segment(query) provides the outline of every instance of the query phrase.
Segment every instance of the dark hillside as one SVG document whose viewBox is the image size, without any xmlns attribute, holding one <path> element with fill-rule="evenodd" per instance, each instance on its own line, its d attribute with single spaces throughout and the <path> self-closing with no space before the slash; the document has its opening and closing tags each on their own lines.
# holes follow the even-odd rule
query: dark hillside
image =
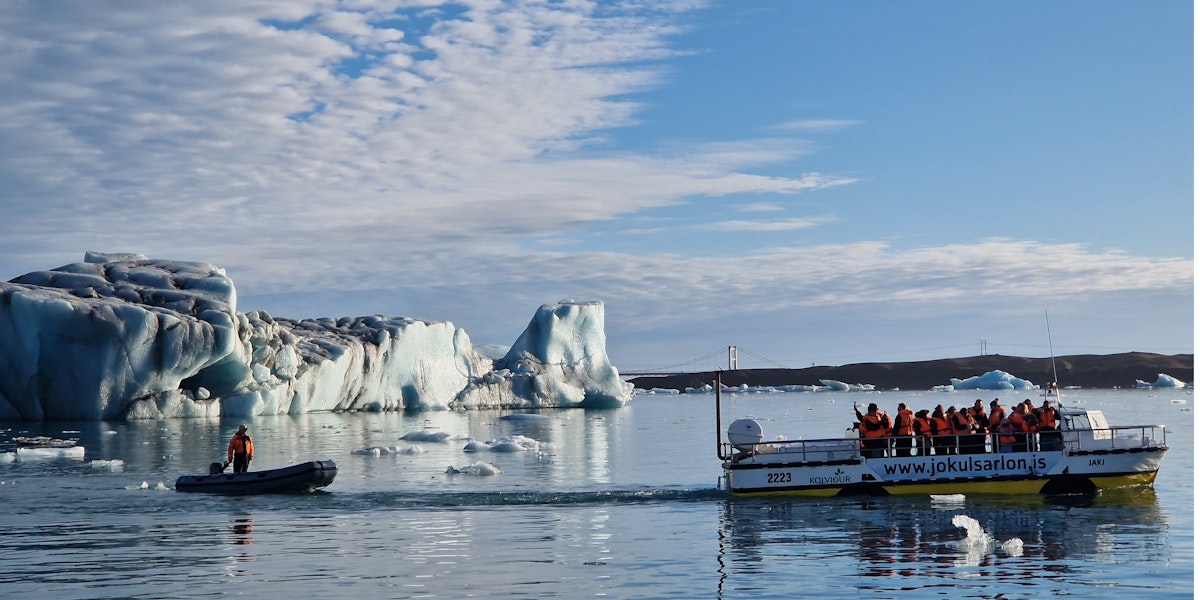
<svg viewBox="0 0 1200 600">
<path fill-rule="evenodd" d="M 939 385 L 949 385 L 951 378 L 965 379 L 995 370 L 1000 370 L 1042 386 L 1053 379 L 1050 358 L 1028 358 L 998 355 L 979 356 L 914 362 L 888 363 L 864 363 L 835 366 L 819 366 L 800 369 L 747 369 L 722 372 L 722 383 L 728 386 L 748 385 L 752 386 L 819 385 L 822 378 L 852 384 L 872 384 L 878 389 L 926 390 Z M 1193 354 L 1171 355 L 1132 352 L 1123 354 L 1062 356 L 1054 360 L 1060 387 L 1075 386 L 1087 388 L 1132 388 L 1140 380 L 1153 383 L 1161 372 L 1188 383 L 1193 381 Z M 682 390 L 689 387 L 701 387 L 712 380 L 712 372 L 705 372 L 655 377 L 638 377 L 630 379 L 638 388 L 665 388 Z"/>
</svg>

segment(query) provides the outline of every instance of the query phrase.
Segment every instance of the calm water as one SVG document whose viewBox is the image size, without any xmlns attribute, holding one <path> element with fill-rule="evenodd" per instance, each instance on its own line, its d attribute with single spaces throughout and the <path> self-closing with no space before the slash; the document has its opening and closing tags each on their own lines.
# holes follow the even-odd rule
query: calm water
<svg viewBox="0 0 1200 600">
<path fill-rule="evenodd" d="M 539 421 L 501 420 L 502 412 L 317 415 L 263 418 L 249 422 L 258 449 L 254 468 L 271 468 L 317 458 L 332 458 L 339 466 L 338 479 L 323 493 L 235 498 L 176 493 L 170 488 L 178 474 L 205 472 L 209 462 L 220 460 L 238 421 L 181 420 L 138 423 L 0 423 L 0 451 L 10 451 L 12 435 L 77 436 L 86 448 L 86 459 L 0 463 L 0 589 L 5 597 L 79 598 L 325 597 L 395 598 L 538 597 L 693 598 L 897 597 L 996 598 L 1189 598 L 1193 596 L 1193 398 L 1190 391 L 1077 391 L 1067 399 L 1103 409 L 1114 424 L 1167 423 L 1171 448 L 1154 489 L 1104 494 L 1092 499 L 977 498 L 945 505 L 924 497 L 820 500 L 730 500 L 717 489 L 713 396 L 638 396 L 624 409 L 605 411 L 546 411 Z M 974 402 L 973 394 L 884 392 L 726 396 L 725 417 L 763 416 L 768 436 L 829 437 L 852 421 L 852 403 L 876 402 L 893 413 L 897 401 L 917 407 Z M 520 434 L 551 447 L 517 453 L 463 453 L 467 437 L 485 441 Z M 459 438 L 447 443 L 410 443 L 396 439 L 410 431 L 446 431 Z M 993 540 L 974 544 L 953 520 L 961 514 L 977 522 Z M 369 456 L 352 453 L 365 448 L 416 445 L 424 453 Z M 489 477 L 445 472 L 487 460 L 504 472 Z M 123 460 L 123 468 L 92 461 Z M 1026 397 L 1007 392 L 1007 405 Z"/>
</svg>

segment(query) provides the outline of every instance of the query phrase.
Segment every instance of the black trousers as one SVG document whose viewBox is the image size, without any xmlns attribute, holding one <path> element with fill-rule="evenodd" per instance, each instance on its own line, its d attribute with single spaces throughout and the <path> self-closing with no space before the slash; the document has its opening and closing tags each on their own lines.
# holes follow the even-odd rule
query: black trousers
<svg viewBox="0 0 1200 600">
<path fill-rule="evenodd" d="M 241 454 L 235 453 L 233 463 L 233 473 L 240 473 L 247 471 L 250 460 L 247 454 Z"/>
</svg>

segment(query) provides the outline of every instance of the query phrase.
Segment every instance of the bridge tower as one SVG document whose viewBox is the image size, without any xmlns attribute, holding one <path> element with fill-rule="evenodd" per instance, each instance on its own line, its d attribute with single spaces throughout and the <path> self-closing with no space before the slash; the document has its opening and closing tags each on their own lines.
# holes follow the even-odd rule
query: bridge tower
<svg viewBox="0 0 1200 600">
<path fill-rule="evenodd" d="M 737 346 L 732 346 L 728 346 L 728 366 L 729 370 L 738 370 L 738 365 Z"/>
</svg>

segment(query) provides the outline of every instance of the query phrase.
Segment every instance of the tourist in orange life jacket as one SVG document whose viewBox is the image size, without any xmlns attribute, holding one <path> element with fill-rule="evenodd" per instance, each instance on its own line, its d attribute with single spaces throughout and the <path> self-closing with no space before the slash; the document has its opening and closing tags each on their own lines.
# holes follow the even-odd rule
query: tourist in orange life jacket
<svg viewBox="0 0 1200 600">
<path fill-rule="evenodd" d="M 1035 411 L 1038 424 L 1037 428 L 1040 448 L 1044 450 L 1057 450 L 1061 449 L 1062 434 L 1059 430 L 1060 412 L 1053 406 L 1049 400 L 1045 400 L 1040 408 Z"/>
<path fill-rule="evenodd" d="M 914 434 L 918 456 L 925 456 L 931 454 L 932 426 L 929 419 L 929 411 L 923 409 L 916 413 L 913 424 Z"/>
<path fill-rule="evenodd" d="M 961 429 L 965 426 L 966 433 L 960 436 L 960 453 L 965 454 L 976 454 L 985 452 L 986 426 L 980 424 L 977 420 L 972 417 L 970 408 L 961 408 L 958 414 L 958 422 L 957 426 Z"/>
<path fill-rule="evenodd" d="M 983 404 L 982 399 L 977 399 L 974 405 L 967 410 L 969 416 L 977 425 L 976 430 L 981 431 L 986 430 L 988 423 L 988 414 Z"/>
<path fill-rule="evenodd" d="M 1007 419 L 1001 424 L 1001 453 L 1008 446 L 1010 452 L 1028 452 L 1029 427 L 1026 421 L 1024 404 L 1018 404 Z"/>
<path fill-rule="evenodd" d="M 894 451 L 893 455 L 907 457 L 912 455 L 912 447 L 914 431 L 914 413 L 908 409 L 905 403 L 899 403 L 897 409 L 897 413 L 892 431 L 892 439 Z"/>
<path fill-rule="evenodd" d="M 997 451 L 999 447 L 1000 441 L 996 435 L 1000 430 L 1001 426 L 1005 421 L 1007 416 L 1004 407 L 1000 405 L 999 397 L 990 402 L 990 411 L 988 419 L 988 430 L 994 434 L 992 439 L 993 447 L 993 451 Z"/>
<path fill-rule="evenodd" d="M 886 453 L 888 442 L 887 438 L 892 428 L 892 421 L 885 411 L 879 411 L 875 402 L 868 405 L 868 413 L 864 416 L 859 410 L 856 404 L 855 413 L 860 423 L 859 427 L 860 435 L 863 439 L 862 446 L 864 450 L 863 455 L 869 458 L 883 457 Z"/>
<path fill-rule="evenodd" d="M 253 458 L 254 449 L 252 440 L 248 434 L 247 428 L 244 424 L 239 426 L 238 430 L 229 442 L 227 453 L 227 459 L 226 466 L 232 461 L 234 473 L 242 473 L 247 471 L 249 464 Z"/>
<path fill-rule="evenodd" d="M 955 436 L 956 444 L 951 449 L 953 454 L 964 454 L 968 452 L 965 448 L 970 441 L 969 435 L 973 432 L 973 426 L 972 422 L 966 413 L 966 409 L 957 410 L 952 405 L 947 412 L 947 419 L 949 423 L 951 433 Z"/>
<path fill-rule="evenodd" d="M 953 445 L 953 438 L 949 435 L 951 430 L 942 405 L 938 404 L 929 418 L 932 431 L 932 445 L 936 454 L 943 455 L 950 453 L 949 446 Z"/>
</svg>

